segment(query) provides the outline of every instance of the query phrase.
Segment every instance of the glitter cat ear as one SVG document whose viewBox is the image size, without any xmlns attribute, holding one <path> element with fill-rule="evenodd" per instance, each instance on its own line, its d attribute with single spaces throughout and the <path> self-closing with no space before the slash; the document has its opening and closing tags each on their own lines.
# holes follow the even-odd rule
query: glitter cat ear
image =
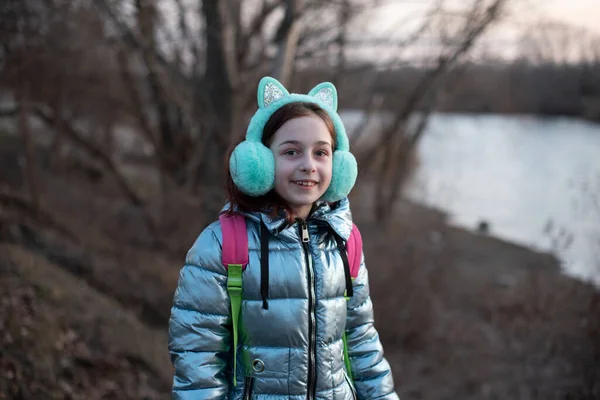
<svg viewBox="0 0 600 400">
<path fill-rule="evenodd" d="M 261 79 L 258 88 L 258 102 L 259 108 L 267 107 L 274 102 L 290 94 L 281 83 L 275 79 L 270 77 L 265 77 Z"/>
<path fill-rule="evenodd" d="M 318 99 L 326 105 L 332 110 L 337 112 L 338 101 L 336 88 L 332 83 L 328 82 L 323 82 L 312 89 L 307 95 L 312 96 Z"/>
</svg>

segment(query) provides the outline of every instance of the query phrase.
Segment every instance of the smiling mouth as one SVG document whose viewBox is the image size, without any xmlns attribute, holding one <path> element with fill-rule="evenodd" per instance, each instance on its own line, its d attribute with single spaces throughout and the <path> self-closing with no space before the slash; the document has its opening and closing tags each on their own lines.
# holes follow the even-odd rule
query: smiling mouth
<svg viewBox="0 0 600 400">
<path fill-rule="evenodd" d="M 312 181 L 292 181 L 294 184 L 305 187 L 309 187 L 316 186 L 318 182 Z"/>
</svg>

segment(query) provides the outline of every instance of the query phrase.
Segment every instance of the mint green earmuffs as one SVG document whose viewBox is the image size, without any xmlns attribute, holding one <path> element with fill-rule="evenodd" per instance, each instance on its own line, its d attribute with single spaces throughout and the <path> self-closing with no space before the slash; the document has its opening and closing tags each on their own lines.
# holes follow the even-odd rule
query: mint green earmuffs
<svg viewBox="0 0 600 400">
<path fill-rule="evenodd" d="M 357 165 L 355 157 L 349 152 L 349 141 L 342 122 L 337 112 L 337 92 L 335 86 L 328 82 L 321 83 L 312 89 L 307 95 L 299 94 L 290 94 L 280 82 L 270 77 L 263 77 L 258 86 L 258 109 L 250 121 L 246 134 L 245 140 L 235 148 L 229 161 L 231 176 L 234 183 L 243 193 L 256 197 L 266 194 L 274 188 L 275 178 L 275 160 L 272 151 L 262 143 L 263 130 L 265 125 L 274 112 L 284 105 L 294 102 L 314 103 L 326 111 L 334 124 L 336 135 L 336 147 L 334 151 L 332 163 L 332 179 L 329 187 L 322 197 L 323 200 L 331 202 L 337 201 L 347 196 L 355 184 L 357 176 Z"/>
</svg>

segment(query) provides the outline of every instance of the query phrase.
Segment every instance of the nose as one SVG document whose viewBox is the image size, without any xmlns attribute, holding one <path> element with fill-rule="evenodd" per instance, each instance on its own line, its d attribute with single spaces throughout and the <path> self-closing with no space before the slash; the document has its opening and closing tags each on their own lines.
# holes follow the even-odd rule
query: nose
<svg viewBox="0 0 600 400">
<path fill-rule="evenodd" d="M 316 171 L 316 164 L 314 159 L 312 155 L 308 155 L 303 158 L 301 166 L 301 170 L 305 172 L 312 172 Z"/>
</svg>

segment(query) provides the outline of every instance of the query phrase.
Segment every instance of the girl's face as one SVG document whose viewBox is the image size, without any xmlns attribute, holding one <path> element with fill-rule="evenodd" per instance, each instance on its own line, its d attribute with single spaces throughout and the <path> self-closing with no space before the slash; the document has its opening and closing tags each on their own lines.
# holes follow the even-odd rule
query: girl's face
<svg viewBox="0 0 600 400">
<path fill-rule="evenodd" d="M 275 157 L 275 192 L 288 203 L 290 207 L 299 218 L 307 218 L 313 204 L 325 193 L 331 181 L 333 152 L 332 143 L 332 137 L 324 121 L 316 115 L 294 118 L 287 121 L 275 132 L 270 147 Z"/>
</svg>

